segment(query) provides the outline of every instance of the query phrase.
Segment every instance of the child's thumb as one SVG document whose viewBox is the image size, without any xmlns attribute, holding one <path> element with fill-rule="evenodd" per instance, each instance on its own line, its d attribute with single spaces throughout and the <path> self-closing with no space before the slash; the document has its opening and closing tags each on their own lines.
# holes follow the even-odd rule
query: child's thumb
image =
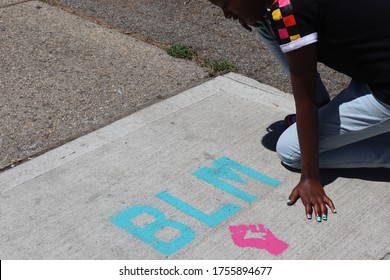
<svg viewBox="0 0 390 280">
<path fill-rule="evenodd" d="M 292 206 L 290 205 L 294 205 L 299 198 L 299 195 L 298 190 L 299 189 L 295 188 L 294 189 L 291 193 L 287 202 L 287 205 Z"/>
</svg>

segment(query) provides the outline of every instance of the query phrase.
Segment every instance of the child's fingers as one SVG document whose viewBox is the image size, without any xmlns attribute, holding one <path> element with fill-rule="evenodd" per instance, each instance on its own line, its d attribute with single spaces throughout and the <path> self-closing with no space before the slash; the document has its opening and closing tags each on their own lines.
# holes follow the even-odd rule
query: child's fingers
<svg viewBox="0 0 390 280">
<path fill-rule="evenodd" d="M 296 189 L 295 187 L 289 197 L 289 199 L 287 203 L 290 206 L 296 203 L 296 202 L 299 198 L 299 196 L 300 198 L 299 193 L 297 186 Z"/>
<path fill-rule="evenodd" d="M 313 207 L 312 206 L 310 203 L 308 203 L 305 205 L 306 215 L 307 219 L 311 220 L 312 218 Z"/>
<path fill-rule="evenodd" d="M 325 203 L 321 203 L 320 205 L 322 216 L 321 215 L 322 220 L 327 221 L 328 211 Z"/>
<path fill-rule="evenodd" d="M 332 213 L 336 213 L 335 207 L 331 199 L 327 197 L 325 197 L 324 200 L 325 202 L 331 210 Z"/>
<path fill-rule="evenodd" d="M 316 220 L 319 222 L 321 222 L 322 221 L 321 216 L 322 215 L 321 210 L 321 205 L 320 207 L 319 203 L 315 203 L 314 206 L 314 211 L 316 216 Z"/>
</svg>

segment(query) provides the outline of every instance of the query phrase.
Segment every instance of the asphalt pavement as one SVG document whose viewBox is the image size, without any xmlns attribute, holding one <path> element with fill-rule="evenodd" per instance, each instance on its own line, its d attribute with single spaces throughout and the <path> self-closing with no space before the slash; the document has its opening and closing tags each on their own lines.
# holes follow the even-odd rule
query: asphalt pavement
<svg viewBox="0 0 390 280">
<path fill-rule="evenodd" d="M 236 72 L 286 92 L 291 92 L 289 80 L 254 32 L 249 32 L 242 28 L 240 24 L 232 20 L 226 20 L 220 8 L 216 7 L 206 0 L 98 0 L 94 1 L 84 0 L 46 0 L 51 4 L 61 6 L 89 19 L 104 24 L 121 28 L 152 43 L 162 46 L 173 44 L 184 44 L 192 46 L 199 52 L 202 57 L 225 59 L 236 67 Z M 350 79 L 320 64 L 319 68 L 323 79 L 331 95 L 338 93 Z"/>
<path fill-rule="evenodd" d="M 145 107 L 205 81 L 208 77 L 207 70 L 191 62 L 172 58 L 163 50 L 131 36 L 84 19 L 74 14 L 38 1 L 0 0 L 0 89 L 1 93 L 0 108 L 0 154 L 0 170 L 30 159 L 42 153 L 87 133 L 95 130 Z"/>
</svg>

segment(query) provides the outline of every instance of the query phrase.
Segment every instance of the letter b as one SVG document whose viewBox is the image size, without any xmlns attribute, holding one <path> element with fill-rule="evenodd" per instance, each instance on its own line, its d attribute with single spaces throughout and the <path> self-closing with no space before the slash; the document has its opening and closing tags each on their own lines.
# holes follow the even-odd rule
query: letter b
<svg viewBox="0 0 390 280">
<path fill-rule="evenodd" d="M 117 226 L 125 230 L 139 239 L 150 245 L 157 250 L 166 255 L 169 255 L 174 253 L 195 239 L 195 232 L 188 226 L 173 220 L 166 219 L 165 214 L 155 208 L 148 206 L 134 206 L 111 218 L 111 221 Z M 155 234 L 165 227 L 170 227 L 180 231 L 181 235 L 174 239 L 167 242 L 160 239 L 155 236 Z M 143 214 L 147 214 L 153 217 L 156 220 L 142 227 L 140 227 L 133 223 L 133 219 Z"/>
</svg>

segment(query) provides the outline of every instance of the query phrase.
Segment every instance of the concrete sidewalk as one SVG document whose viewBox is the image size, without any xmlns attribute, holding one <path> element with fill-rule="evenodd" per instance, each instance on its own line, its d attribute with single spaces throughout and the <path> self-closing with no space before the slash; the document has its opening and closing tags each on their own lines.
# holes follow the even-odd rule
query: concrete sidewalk
<svg viewBox="0 0 390 280">
<path fill-rule="evenodd" d="M 286 113 L 293 111 L 293 102 L 289 96 L 237 74 L 229 74 L 210 81 L 131 115 L 121 120 L 49 152 L 31 161 L 0 174 L 1 208 L 0 259 L 248 259 L 388 259 L 390 250 L 390 203 L 389 180 L 372 181 L 359 178 L 333 178 L 326 191 L 334 201 L 339 213 L 330 216 L 327 222 L 306 221 L 301 203 L 287 208 L 286 200 L 299 175 L 283 168 L 273 150 L 277 138 L 281 131 L 280 121 Z"/>
</svg>

